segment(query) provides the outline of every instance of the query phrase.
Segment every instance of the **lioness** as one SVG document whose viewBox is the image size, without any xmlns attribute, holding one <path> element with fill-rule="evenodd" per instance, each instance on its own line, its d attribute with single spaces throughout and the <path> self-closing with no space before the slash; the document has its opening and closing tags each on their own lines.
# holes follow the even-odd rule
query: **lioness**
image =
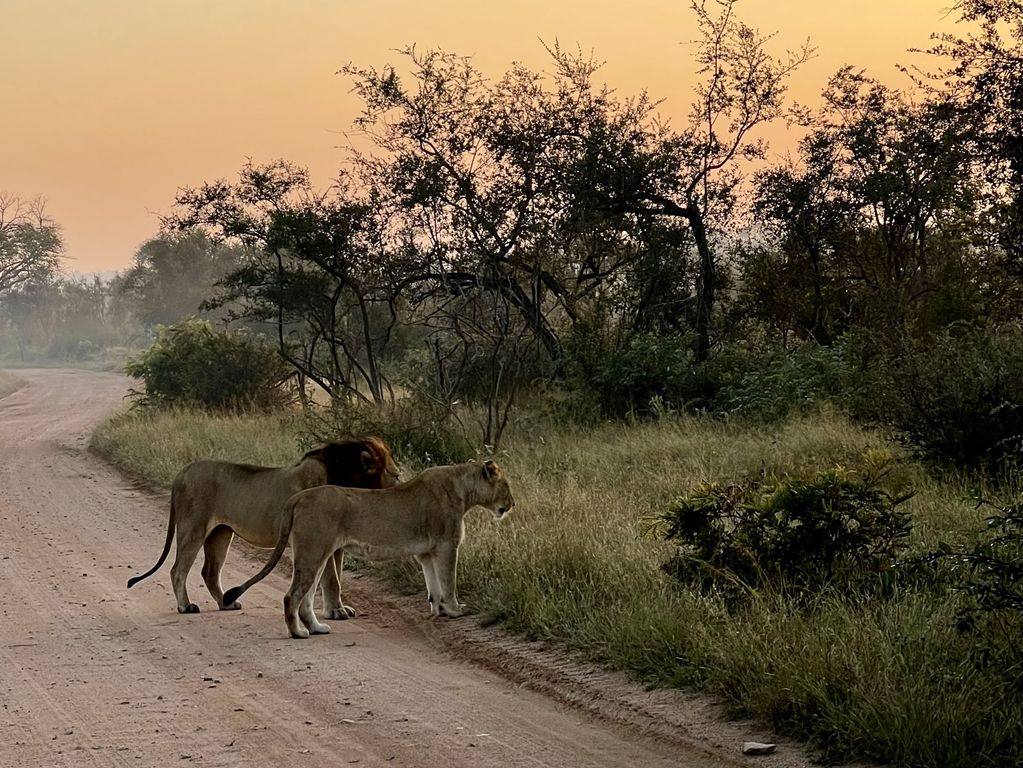
<svg viewBox="0 0 1023 768">
<path fill-rule="evenodd" d="M 287 501 L 281 534 L 271 559 L 261 571 L 242 585 L 229 590 L 225 599 L 232 602 L 273 570 L 291 538 L 294 571 L 291 586 L 284 599 L 285 621 L 293 638 L 307 638 L 310 633 L 328 634 L 330 627 L 318 621 L 313 609 L 314 588 L 332 553 L 339 549 L 372 560 L 393 560 L 413 555 L 422 567 L 432 614 L 459 617 L 466 611 L 456 596 L 456 574 L 458 550 L 465 533 L 463 519 L 467 510 L 477 505 L 490 509 L 499 519 L 515 505 L 507 478 L 495 462 L 487 461 L 429 468 L 410 481 L 388 490 L 361 490 L 325 486 L 302 491 Z"/>
<path fill-rule="evenodd" d="M 277 542 L 287 500 L 298 491 L 325 484 L 366 488 L 387 488 L 400 481 L 389 448 L 380 438 L 368 437 L 326 444 L 305 454 L 298 463 L 290 467 L 264 467 L 209 460 L 194 461 L 179 473 L 172 485 L 170 512 L 164 549 L 157 562 L 149 571 L 128 581 L 128 588 L 156 572 L 167 558 L 176 528 L 177 532 L 177 552 L 171 575 L 179 613 L 198 613 L 200 608 L 189 600 L 186 587 L 187 575 L 201 547 L 206 553 L 201 577 L 221 610 L 235 610 L 241 607 L 235 600 L 224 600 L 220 574 L 235 533 L 253 545 L 270 548 Z M 343 565 L 343 552 L 338 550 L 324 581 L 324 607 L 327 618 L 344 619 L 354 615 L 354 609 L 342 603 L 338 573 Z"/>
</svg>

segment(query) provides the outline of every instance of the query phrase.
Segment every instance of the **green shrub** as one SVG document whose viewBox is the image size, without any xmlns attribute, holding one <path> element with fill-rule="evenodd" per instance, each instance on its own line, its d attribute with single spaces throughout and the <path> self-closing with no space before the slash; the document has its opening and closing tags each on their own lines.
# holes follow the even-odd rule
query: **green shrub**
<svg viewBox="0 0 1023 768">
<path fill-rule="evenodd" d="M 997 329 L 963 325 L 948 328 L 931 343 L 908 348 L 892 358 L 888 374 L 894 398 L 888 420 L 916 447 L 923 457 L 933 462 L 969 468 L 996 470 L 1019 463 L 1023 450 L 1023 331 L 1014 327 Z"/>
<path fill-rule="evenodd" d="M 795 349 L 775 352 L 762 358 L 734 384 L 723 387 L 715 405 L 716 410 L 726 411 L 743 417 L 766 421 L 779 421 L 791 414 L 807 410 L 824 400 L 841 398 L 849 386 L 850 375 L 843 345 L 832 348 L 808 343 Z"/>
<path fill-rule="evenodd" d="M 158 326 L 157 340 L 138 358 L 130 361 L 124 366 L 127 374 L 144 382 L 144 392 L 134 393 L 139 404 L 163 406 L 176 405 L 197 407 L 214 411 L 251 410 L 270 411 L 287 402 L 288 394 L 282 384 L 291 374 L 276 351 L 257 338 L 241 332 L 214 331 L 207 321 L 191 320 L 173 326 Z"/>
<path fill-rule="evenodd" d="M 1000 506 L 981 500 L 977 504 L 992 506 L 997 512 L 986 519 L 989 532 L 970 548 L 956 550 L 943 542 L 936 551 L 915 559 L 914 564 L 932 568 L 935 575 L 934 582 L 961 595 L 953 623 L 969 644 L 969 652 L 964 661 L 978 670 L 998 677 L 1010 691 L 1018 691 L 1023 684 L 1023 651 L 1018 640 L 1023 632 L 1023 501 L 1007 506 Z"/>
<path fill-rule="evenodd" d="M 975 647 L 974 660 L 979 666 L 995 668 L 1016 686 L 1023 684 L 1023 654 L 1018 639 L 1023 630 L 1023 501 L 1003 507 L 994 506 L 998 513 L 986 519 L 990 533 L 970 550 L 956 553 L 946 547 L 935 556 L 951 561 L 962 576 L 955 588 L 967 597 L 967 603 L 958 615 L 960 630 L 976 632 L 981 640 Z"/>
<path fill-rule="evenodd" d="M 733 601 L 763 589 L 779 592 L 819 592 L 824 586 L 852 584 L 863 577 L 886 572 L 895 565 L 899 552 L 907 546 L 911 527 L 909 515 L 898 508 L 911 494 L 897 494 L 881 486 L 892 461 L 883 451 L 867 451 L 862 468 L 851 470 L 840 468 L 819 472 L 809 479 L 786 479 L 742 485 L 703 484 L 657 519 L 665 539 L 676 544 L 676 550 L 663 569 L 671 575 L 706 592 L 716 592 Z"/>
<path fill-rule="evenodd" d="M 633 414 L 651 415 L 656 407 L 683 410 L 706 408 L 713 399 L 717 388 L 706 368 L 692 361 L 690 340 L 680 336 L 661 336 L 653 334 L 641 334 L 632 337 L 620 348 L 604 350 L 583 360 L 576 354 L 581 386 L 592 391 L 602 411 L 609 416 L 620 417 Z"/>
</svg>

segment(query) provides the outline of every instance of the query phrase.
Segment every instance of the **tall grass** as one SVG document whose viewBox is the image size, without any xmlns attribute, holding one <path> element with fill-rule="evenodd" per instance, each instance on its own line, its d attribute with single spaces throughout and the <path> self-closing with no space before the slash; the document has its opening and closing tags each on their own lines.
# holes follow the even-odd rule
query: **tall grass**
<svg viewBox="0 0 1023 768">
<path fill-rule="evenodd" d="M 644 521 L 701 480 L 723 481 L 851 463 L 869 446 L 894 449 L 880 433 L 861 429 L 826 411 L 773 427 L 750 427 L 697 417 L 630 426 L 610 424 L 588 429 L 524 422 L 506 435 L 506 449 L 498 459 L 511 476 L 517 504 L 512 516 L 498 523 L 485 514 L 471 514 L 460 566 L 460 593 L 484 619 L 531 638 L 547 639 L 612 668 L 627 670 L 651 685 L 693 686 L 726 697 L 736 712 L 768 720 L 780 731 L 813 741 L 829 759 L 869 758 L 901 766 L 1018 765 L 1023 737 L 1023 697 L 988 667 L 977 663 L 976 639 L 955 630 L 956 601 L 940 590 L 899 591 L 885 600 L 826 592 L 808 611 L 766 594 L 741 611 L 730 613 L 719 600 L 692 592 L 660 572 L 667 545 L 645 534 Z M 184 463 L 201 455 L 277 464 L 294 461 L 301 441 L 298 424 L 284 417 L 228 418 L 178 412 L 118 416 L 96 434 L 95 445 L 134 471 L 164 486 Z M 897 469 L 919 492 L 908 504 L 916 522 L 912 547 L 925 552 L 941 541 L 957 544 L 972 541 L 982 528 L 981 512 L 965 501 L 969 489 L 964 481 L 939 481 L 904 456 Z M 421 590 L 421 577 L 412 563 L 387 565 L 380 570 L 398 587 Z"/>
<path fill-rule="evenodd" d="M 218 459 L 267 466 L 281 466 L 294 463 L 307 446 L 299 434 L 292 417 L 287 414 L 217 415 L 193 410 L 173 409 L 164 410 L 138 409 L 124 412 L 113 417 L 99 427 L 92 437 L 91 447 L 121 467 L 159 487 L 168 488 L 179 471 L 190 462 L 200 458 Z"/>
</svg>

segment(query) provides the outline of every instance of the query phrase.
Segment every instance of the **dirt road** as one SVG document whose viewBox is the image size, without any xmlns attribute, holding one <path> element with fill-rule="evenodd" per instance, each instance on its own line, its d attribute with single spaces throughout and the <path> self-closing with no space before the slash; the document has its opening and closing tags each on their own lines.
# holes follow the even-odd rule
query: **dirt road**
<svg viewBox="0 0 1023 768">
<path fill-rule="evenodd" d="M 450 631 L 425 615 L 413 621 L 386 599 L 375 609 L 372 584 L 347 594 L 361 611 L 357 620 L 333 624 L 333 634 L 297 642 L 286 637 L 279 603 L 287 580 L 277 573 L 247 594 L 242 612 L 218 612 L 202 586 L 197 563 L 189 587 L 204 612 L 184 617 L 176 613 L 166 568 L 128 592 L 124 582 L 154 563 L 166 531 L 166 496 L 141 490 L 85 450 L 89 433 L 104 415 L 119 405 L 127 383 L 117 375 L 42 370 L 17 372 L 27 383 L 0 402 L 0 766 L 162 766 L 195 763 L 222 766 L 358 765 L 363 766 L 714 766 L 747 764 L 746 758 L 726 756 L 712 744 L 684 748 L 557 702 L 467 660 Z M 232 552 L 224 583 L 235 583 L 252 572 L 253 562 Z M 476 643 L 475 655 L 486 656 L 488 645 Z M 473 644 L 469 624 L 460 644 Z"/>
</svg>

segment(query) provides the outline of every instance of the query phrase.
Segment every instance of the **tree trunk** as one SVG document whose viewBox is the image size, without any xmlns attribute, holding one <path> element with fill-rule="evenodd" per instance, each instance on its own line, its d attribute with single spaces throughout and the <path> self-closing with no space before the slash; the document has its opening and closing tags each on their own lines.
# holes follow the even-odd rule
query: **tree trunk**
<svg viewBox="0 0 1023 768">
<path fill-rule="evenodd" d="M 701 211 L 697 205 L 691 203 L 687 209 L 687 216 L 700 258 L 700 266 L 697 295 L 697 306 L 696 329 L 697 337 L 695 355 L 696 362 L 701 363 L 708 359 L 710 350 L 710 328 L 715 297 L 716 279 L 714 258 L 710 248 Z"/>
</svg>

